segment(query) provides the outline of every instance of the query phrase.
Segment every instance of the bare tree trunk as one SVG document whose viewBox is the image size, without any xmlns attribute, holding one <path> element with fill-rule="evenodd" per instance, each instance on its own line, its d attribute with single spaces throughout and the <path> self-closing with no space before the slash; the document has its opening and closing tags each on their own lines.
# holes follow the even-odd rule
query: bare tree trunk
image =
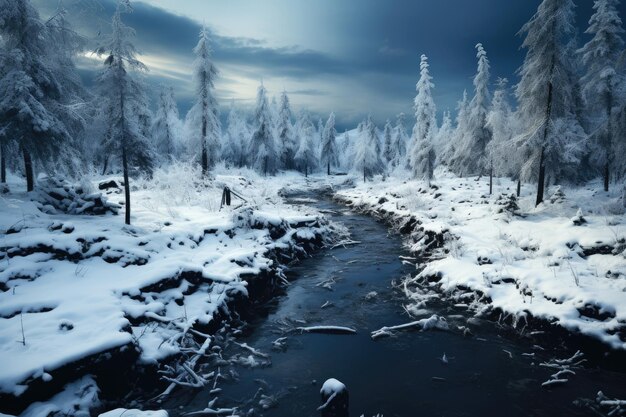
<svg viewBox="0 0 626 417">
<path fill-rule="evenodd" d="M 546 124 L 544 128 L 543 139 L 543 144 L 541 150 L 539 165 L 538 181 L 537 188 L 536 206 L 543 202 L 544 197 L 545 181 L 545 164 L 544 159 L 545 145 L 547 138 L 549 130 L 549 126 L 551 117 L 552 106 L 553 92 L 553 87 L 552 82 L 549 82 L 548 91 L 548 98 L 546 110 Z M 553 62 L 551 73 L 551 75 L 554 71 L 554 62 Z"/>
<path fill-rule="evenodd" d="M 29 152 L 23 147 L 22 148 L 24 162 L 24 166 L 27 183 L 27 192 L 33 191 L 34 187 L 34 174 L 31 156 Z"/>
<path fill-rule="evenodd" d="M 330 176 L 330 161 L 328 161 L 327 166 L 327 175 Z"/>
<path fill-rule="evenodd" d="M 125 197 L 125 225 L 131 225 L 131 207 L 130 188 L 129 175 L 128 160 L 126 138 L 125 105 L 125 92 L 123 87 L 121 87 L 120 94 L 120 118 L 121 116 L 120 125 L 120 141 L 122 153 L 122 161 Z"/>
<path fill-rule="evenodd" d="M 612 94 L 609 89 L 609 93 L 607 99 L 607 141 L 605 149 L 606 156 L 605 154 L 604 179 L 604 191 L 607 192 L 609 191 L 610 174 L 610 170 L 611 152 L 613 146 L 612 111 L 612 103 L 613 101 Z"/>
<path fill-rule="evenodd" d="M 545 185 L 545 174 L 544 153 L 544 149 L 542 148 L 540 156 L 539 169 L 537 189 L 536 206 L 543 202 Z"/>
<path fill-rule="evenodd" d="M 521 193 L 521 178 L 518 178 L 517 184 L 517 188 L 516 193 L 518 198 L 520 197 Z"/>
<path fill-rule="evenodd" d="M 493 164 L 492 162 L 490 166 L 489 179 L 489 194 L 492 195 L 493 189 Z"/>
<path fill-rule="evenodd" d="M 6 183 L 6 153 L 4 144 L 0 144 L 0 182 L 2 183 Z"/>
<path fill-rule="evenodd" d="M 107 169 L 108 171 L 109 158 L 108 156 L 105 156 L 101 175 L 106 175 Z"/>
<path fill-rule="evenodd" d="M 364 168 L 363 173 L 363 177 L 365 183 L 366 181 L 366 169 Z"/>
<path fill-rule="evenodd" d="M 202 176 L 204 178 L 206 178 L 208 174 L 208 152 L 206 144 L 207 126 L 206 113 L 206 109 L 203 109 L 202 126 L 202 152 L 201 156 Z"/>
<path fill-rule="evenodd" d="M 604 191 L 607 192 L 609 191 L 609 182 L 610 178 L 609 177 L 610 173 L 609 162 L 607 158 L 607 161 L 605 162 L 604 171 Z M 608 154 L 607 157 L 608 158 Z"/>
<path fill-rule="evenodd" d="M 126 145 L 122 145 L 122 154 L 123 176 L 124 180 L 125 202 L 125 223 L 130 226 L 131 223 L 131 206 L 130 191 L 128 163 L 126 149 Z"/>
</svg>

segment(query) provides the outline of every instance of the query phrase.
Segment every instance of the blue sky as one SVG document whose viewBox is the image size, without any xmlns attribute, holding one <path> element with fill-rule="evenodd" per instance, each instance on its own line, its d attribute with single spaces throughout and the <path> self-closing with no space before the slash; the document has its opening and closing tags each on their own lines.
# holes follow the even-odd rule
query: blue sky
<svg viewBox="0 0 626 417">
<path fill-rule="evenodd" d="M 493 82 L 500 76 L 516 82 L 515 70 L 522 64 L 524 53 L 520 48 L 522 39 L 516 35 L 523 24 L 532 16 L 540 2 L 535 0 L 258 0 L 146 0 L 133 2 L 135 11 L 124 20 L 138 31 L 136 43 L 150 71 L 147 78 L 151 86 L 172 85 L 175 89 L 180 109 L 184 114 L 193 99 L 190 71 L 193 58 L 192 52 L 201 24 L 206 24 L 213 33 L 214 58 L 220 72 L 217 88 L 218 99 L 225 108 L 233 98 L 243 108 L 253 104 L 257 86 L 262 80 L 272 95 L 287 90 L 295 107 L 303 107 L 322 116 L 335 110 L 340 127 L 352 127 L 370 112 L 378 124 L 402 111 L 410 115 L 415 86 L 419 73 L 419 58 L 422 53 L 428 55 L 435 84 L 434 97 L 439 110 L 453 110 L 464 89 L 472 90 L 471 79 L 475 70 L 475 43 L 482 42 L 491 61 Z M 78 30 L 91 37 L 106 31 L 114 5 L 113 0 L 64 0 L 70 7 Z M 577 14 L 581 41 L 585 41 L 584 29 L 591 14 L 592 0 L 578 0 Z M 93 80 L 94 58 L 87 56 L 79 62 L 85 81 Z M 33 0 L 45 16 L 57 5 L 53 0 Z"/>
</svg>

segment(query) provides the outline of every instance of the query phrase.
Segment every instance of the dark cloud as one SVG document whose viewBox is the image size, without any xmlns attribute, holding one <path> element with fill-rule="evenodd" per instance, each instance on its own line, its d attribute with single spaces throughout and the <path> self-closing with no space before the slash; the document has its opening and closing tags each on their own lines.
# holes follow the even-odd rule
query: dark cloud
<svg viewBox="0 0 626 417">
<path fill-rule="evenodd" d="M 419 72 L 419 55 L 428 54 L 436 87 L 434 93 L 439 110 L 453 110 L 464 89 L 471 93 L 476 62 L 474 46 L 480 41 L 485 46 L 491 62 L 493 81 L 499 76 L 508 78 L 513 85 L 516 81 L 515 71 L 523 61 L 524 51 L 520 49 L 522 38 L 516 34 L 536 10 L 540 0 L 442 0 L 438 1 L 392 0 L 387 1 L 371 0 L 321 0 L 315 2 L 315 7 L 328 9 L 323 22 L 310 22 L 319 31 L 328 31 L 336 40 L 337 48 L 315 50 L 287 45 L 278 48 L 261 38 L 230 37 L 213 32 L 214 57 L 222 72 L 218 91 L 225 102 L 232 97 L 243 100 L 239 84 L 246 80 L 250 101 L 254 96 L 253 84 L 266 79 L 281 80 L 301 104 L 316 110 L 336 111 L 341 127 L 356 122 L 370 112 L 379 124 L 401 111 L 410 114 Z M 148 78 L 152 84 L 166 83 L 176 86 L 181 111 L 188 109 L 193 99 L 189 71 L 201 24 L 192 18 L 176 15 L 143 2 L 134 2 L 134 12 L 124 17 L 125 21 L 137 30 L 137 46 L 146 56 L 163 58 L 164 62 L 153 62 L 153 68 Z M 99 0 L 98 6 L 81 15 L 75 22 L 81 31 L 92 36 L 105 32 L 116 2 L 110 0 Z M 582 42 L 586 39 L 582 33 L 591 14 L 592 0 L 585 0 L 577 10 Z M 33 0 L 44 13 L 50 13 L 56 3 L 48 0 Z M 92 76 L 93 69 L 81 68 L 85 78 Z M 94 0 L 75 0 L 81 3 Z"/>
</svg>

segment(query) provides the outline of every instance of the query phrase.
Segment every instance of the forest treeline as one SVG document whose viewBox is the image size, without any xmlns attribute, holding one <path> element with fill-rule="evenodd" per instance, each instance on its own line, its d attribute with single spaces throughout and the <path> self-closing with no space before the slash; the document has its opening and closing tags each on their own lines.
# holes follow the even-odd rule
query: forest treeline
<svg viewBox="0 0 626 417">
<path fill-rule="evenodd" d="M 223 127 L 214 88 L 219 80 L 218 67 L 212 55 L 210 30 L 203 28 L 193 52 L 194 105 L 184 117 L 180 117 L 172 87 L 161 87 L 156 105 L 149 103 L 149 90 L 140 75 L 147 70 L 135 47 L 136 32 L 124 23 L 124 15 L 132 11 L 130 0 L 118 0 L 108 35 L 99 37 L 94 53 L 102 60 L 94 88 L 84 87 L 74 62 L 77 56 L 86 52 L 89 42 L 73 29 L 63 6 L 44 21 L 29 0 L 0 0 L 0 172 L 5 191 L 8 171 L 24 176 L 28 192 L 35 188 L 37 172 L 74 176 L 86 172 L 124 175 L 127 220 L 130 224 L 130 177 L 150 174 L 158 167 L 178 161 L 192 161 L 199 165 L 202 178 L 207 179 L 217 163 L 252 168 L 267 176 L 282 170 L 299 169 L 306 175 L 315 171 L 355 170 L 365 178 L 395 170 L 406 170 L 413 178 L 431 181 L 435 167 L 442 164 L 460 176 L 488 175 L 505 176 L 518 181 L 518 189 L 524 181 L 536 184 L 536 204 L 542 203 L 545 186 L 565 182 L 581 182 L 601 175 L 606 192 L 612 184 L 623 184 L 626 174 L 626 111 L 624 29 L 618 12 L 619 0 L 596 0 L 586 33 L 587 42 L 579 46 L 575 18 L 575 3 L 571 0 L 543 0 L 532 18 L 520 29 L 526 56 L 518 71 L 519 82 L 510 88 L 506 79 L 492 77 L 485 45 L 476 44 L 477 68 L 471 93 L 463 92 L 454 120 L 448 111 L 439 122 L 432 93 L 435 86 L 426 55 L 421 56 L 412 120 L 402 114 L 379 129 L 370 115 L 353 131 L 337 134 L 334 112 L 325 121 L 303 110 L 295 114 L 285 90 L 272 100 L 263 84 L 259 85 L 254 111 L 250 115 L 232 104 Z M 414 125 L 408 132 L 406 123 Z"/>
</svg>

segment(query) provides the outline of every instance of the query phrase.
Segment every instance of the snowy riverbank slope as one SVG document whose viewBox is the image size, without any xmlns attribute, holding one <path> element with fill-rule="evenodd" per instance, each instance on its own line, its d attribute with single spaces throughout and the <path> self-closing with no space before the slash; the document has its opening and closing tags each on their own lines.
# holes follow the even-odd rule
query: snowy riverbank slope
<svg viewBox="0 0 626 417">
<path fill-rule="evenodd" d="M 546 202 L 535 208 L 533 190 L 530 185 L 525 185 L 519 200 L 514 197 L 515 183 L 505 179 L 496 179 L 493 195 L 489 195 L 488 178 L 459 178 L 440 169 L 430 188 L 420 181 L 407 181 L 391 178 L 358 184 L 356 188 L 339 191 L 335 197 L 355 208 L 383 218 L 411 236 L 408 242 L 413 252 L 429 261 L 415 278 L 454 298 L 458 308 L 467 308 L 479 314 L 500 313 L 521 330 L 529 317 L 539 318 L 569 330 L 593 337 L 616 349 L 626 349 L 626 220 L 619 199 L 619 191 L 603 193 L 598 182 L 575 188 L 550 188 Z M 417 310 L 427 302 L 416 288 L 407 292 Z"/>
<path fill-rule="evenodd" d="M 11 402 L 58 391 L 68 378 L 82 378 L 82 372 L 89 373 L 89 364 L 125 357 L 148 364 L 154 364 L 180 352 L 185 346 L 184 340 L 192 334 L 205 342 L 200 349 L 205 351 L 211 347 L 211 338 L 205 335 L 229 317 L 229 309 L 235 301 L 245 300 L 252 288 L 275 285 L 282 277 L 282 265 L 325 241 L 332 233 L 332 226 L 318 213 L 285 204 L 277 192 L 287 184 L 293 188 L 295 174 L 286 174 L 267 180 L 249 171 L 234 174 L 225 170 L 206 186 L 187 184 L 180 178 L 194 178 L 195 172 L 158 172 L 150 182 L 133 182 L 133 226 L 123 225 L 123 213 L 94 216 L 44 213 L 32 199 L 41 199 L 34 193 L 21 193 L 22 185 L 18 180 L 10 184 L 12 192 L 0 197 L 0 381 L 1 411 Z M 228 185 L 248 201 L 243 207 L 219 209 L 222 189 Z M 123 201 L 121 190 L 113 187 L 104 192 L 111 203 Z M 233 197 L 234 206 L 242 202 Z"/>
</svg>

